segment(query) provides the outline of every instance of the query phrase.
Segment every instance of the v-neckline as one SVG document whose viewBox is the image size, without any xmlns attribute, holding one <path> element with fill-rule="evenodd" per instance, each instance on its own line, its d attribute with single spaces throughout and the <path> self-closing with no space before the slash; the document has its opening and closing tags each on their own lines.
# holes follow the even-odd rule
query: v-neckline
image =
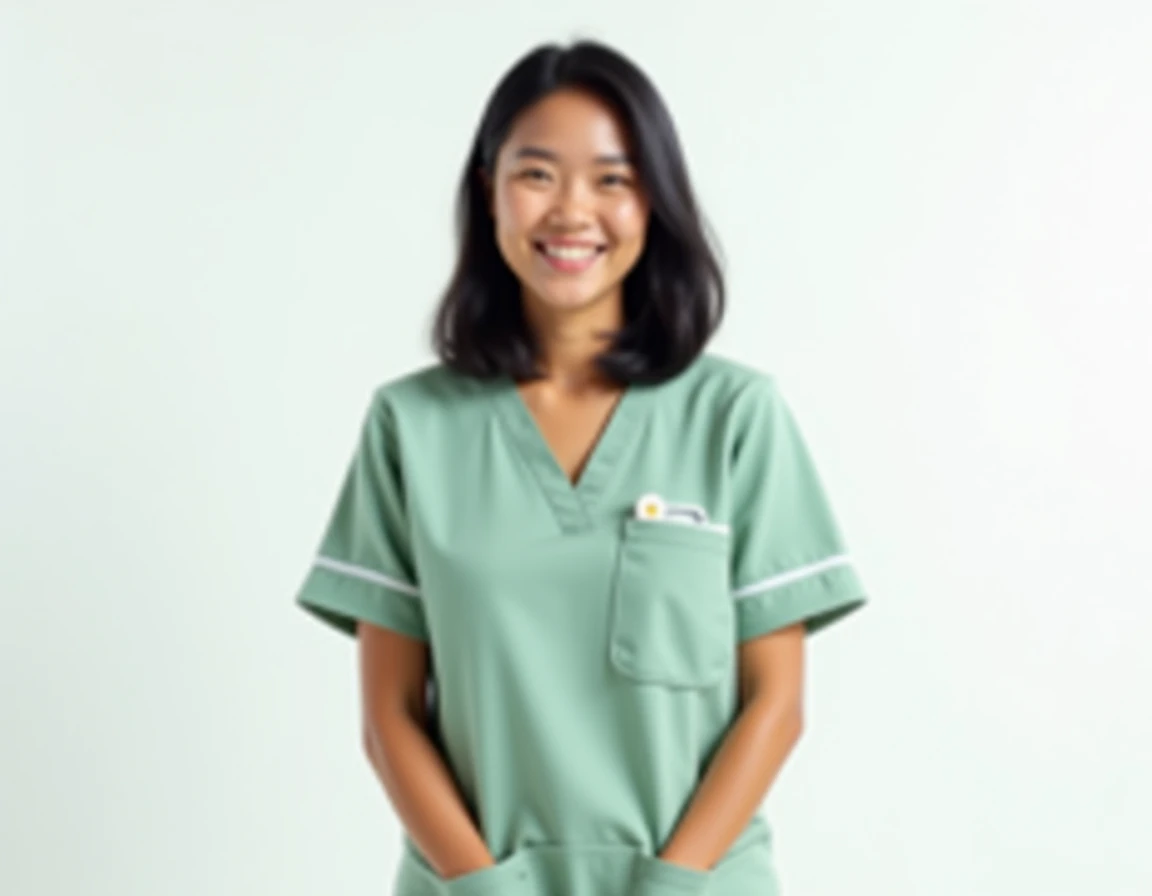
<svg viewBox="0 0 1152 896">
<path fill-rule="evenodd" d="M 558 460 L 535 417 L 519 391 L 517 382 L 510 376 L 498 377 L 494 387 L 496 403 L 515 440 L 517 446 L 553 509 L 558 521 L 565 530 L 572 531 L 586 528 L 593 523 L 592 514 L 640 417 L 640 413 L 652 390 L 650 386 L 634 383 L 626 386 L 615 404 L 588 454 L 576 482 L 572 482 Z"/>
</svg>

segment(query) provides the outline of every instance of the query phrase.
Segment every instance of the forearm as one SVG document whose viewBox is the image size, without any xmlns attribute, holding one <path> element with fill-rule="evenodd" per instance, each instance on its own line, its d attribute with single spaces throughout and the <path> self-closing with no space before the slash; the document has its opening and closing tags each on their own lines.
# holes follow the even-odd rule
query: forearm
<svg viewBox="0 0 1152 896">
<path fill-rule="evenodd" d="M 398 713 L 385 720 L 376 720 L 368 745 L 369 759 L 407 833 L 439 875 L 450 878 L 494 864 L 494 860 L 477 828 L 442 756 L 417 719 L 403 713 Z"/>
<path fill-rule="evenodd" d="M 660 853 L 665 860 L 697 869 L 709 869 L 720 860 L 750 820 L 798 739 L 802 729 L 800 709 L 794 705 L 753 698 L 744 706 L 713 758 L 678 826 Z"/>
</svg>

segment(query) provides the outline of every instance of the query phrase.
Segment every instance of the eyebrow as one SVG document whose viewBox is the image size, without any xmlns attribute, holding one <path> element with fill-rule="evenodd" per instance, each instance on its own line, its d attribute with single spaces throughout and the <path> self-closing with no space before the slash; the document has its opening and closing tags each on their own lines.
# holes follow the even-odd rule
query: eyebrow
<svg viewBox="0 0 1152 896">
<path fill-rule="evenodd" d="M 531 145 L 520 148 L 514 155 L 514 159 L 527 158 L 538 158 L 550 161 L 559 161 L 558 155 L 550 150 Z M 598 164 L 631 164 L 631 158 L 626 154 L 603 154 L 595 157 L 594 162 Z"/>
</svg>

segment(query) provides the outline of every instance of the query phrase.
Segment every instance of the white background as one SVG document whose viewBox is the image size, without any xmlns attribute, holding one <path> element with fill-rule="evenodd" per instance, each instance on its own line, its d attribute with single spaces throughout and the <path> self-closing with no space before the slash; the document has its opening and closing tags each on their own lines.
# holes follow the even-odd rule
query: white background
<svg viewBox="0 0 1152 896">
<path fill-rule="evenodd" d="M 604 38 L 644 66 L 673 110 L 701 201 L 728 258 L 730 312 L 711 349 L 775 373 L 807 436 L 873 602 L 811 645 L 807 732 L 765 801 L 786 896 L 1145 896 L 1152 891 L 1149 681 L 1152 326 L 1151 9 L 1142 2 L 815 2 L 351 3 L 4 2 L 0 10 L 0 599 L 0 891 L 6 894 L 316 896 L 389 893 L 400 827 L 361 750 L 355 646 L 293 607 L 375 384 L 433 360 L 425 335 L 451 260 L 452 194 L 485 98 L 507 66 L 539 41 Z"/>
</svg>

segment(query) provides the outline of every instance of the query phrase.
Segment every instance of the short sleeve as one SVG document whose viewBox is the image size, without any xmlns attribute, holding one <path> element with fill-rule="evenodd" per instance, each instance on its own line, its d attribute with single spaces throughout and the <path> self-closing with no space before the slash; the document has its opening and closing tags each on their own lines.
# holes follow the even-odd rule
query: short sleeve
<svg viewBox="0 0 1152 896">
<path fill-rule="evenodd" d="M 394 413 L 377 390 L 363 418 L 358 443 L 345 475 L 312 564 L 294 601 L 319 620 L 353 637 L 360 618 L 420 640 L 428 641 L 424 606 L 415 570 L 399 454 L 397 450 Z"/>
<path fill-rule="evenodd" d="M 772 377 L 762 375 L 740 391 L 733 404 L 736 428 L 730 455 L 730 471 L 732 494 L 732 581 L 739 643 L 802 620 L 809 636 L 863 606 L 866 597 L 808 447 L 793 414 Z"/>
</svg>

